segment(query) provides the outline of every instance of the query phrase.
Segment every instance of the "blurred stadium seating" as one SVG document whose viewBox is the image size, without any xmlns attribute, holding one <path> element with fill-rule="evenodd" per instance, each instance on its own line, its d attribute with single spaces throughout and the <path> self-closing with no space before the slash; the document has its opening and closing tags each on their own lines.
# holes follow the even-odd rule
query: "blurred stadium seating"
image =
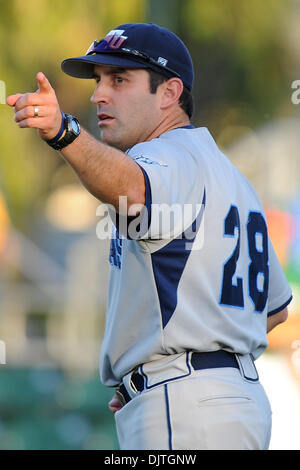
<svg viewBox="0 0 300 470">
<path fill-rule="evenodd" d="M 69 376 L 61 370 L 57 369 L 25 368 L 16 368 L 0 367 L 0 449 L 31 450 L 63 449 L 70 450 L 89 449 L 93 450 L 110 449 L 118 449 L 118 445 L 114 425 L 114 421 L 107 405 L 112 395 L 112 391 L 100 384 L 98 376 L 88 378 Z"/>
</svg>

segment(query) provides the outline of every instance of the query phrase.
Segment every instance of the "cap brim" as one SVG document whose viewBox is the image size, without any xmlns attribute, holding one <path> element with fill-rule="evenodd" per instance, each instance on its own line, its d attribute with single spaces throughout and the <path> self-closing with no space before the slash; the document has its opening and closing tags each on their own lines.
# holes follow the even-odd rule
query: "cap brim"
<svg viewBox="0 0 300 470">
<path fill-rule="evenodd" d="M 77 57 L 66 59 L 62 62 L 61 67 L 64 72 L 69 75 L 78 78 L 94 78 L 94 65 L 106 65 L 117 66 L 127 68 L 150 68 L 146 62 L 135 60 L 131 58 L 125 57 L 109 54 L 95 54 L 93 55 Z"/>
</svg>

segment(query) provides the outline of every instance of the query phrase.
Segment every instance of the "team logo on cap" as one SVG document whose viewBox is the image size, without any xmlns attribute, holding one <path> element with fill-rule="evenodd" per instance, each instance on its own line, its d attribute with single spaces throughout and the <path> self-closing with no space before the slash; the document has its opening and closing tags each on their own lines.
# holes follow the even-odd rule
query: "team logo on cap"
<svg viewBox="0 0 300 470">
<path fill-rule="evenodd" d="M 98 40 L 94 41 L 88 49 L 86 53 L 86 55 L 93 53 L 97 53 L 106 52 L 110 50 L 114 51 L 119 49 L 122 45 L 128 38 L 127 36 L 123 36 L 124 30 L 113 30 L 109 32 L 105 38 L 99 41 Z"/>
<path fill-rule="evenodd" d="M 124 30 L 111 30 L 103 40 L 107 45 L 105 46 L 108 48 L 115 49 L 119 49 L 124 42 L 129 37 L 123 36 Z M 105 48 L 104 44 L 102 47 L 104 46 L 104 48 Z"/>
</svg>

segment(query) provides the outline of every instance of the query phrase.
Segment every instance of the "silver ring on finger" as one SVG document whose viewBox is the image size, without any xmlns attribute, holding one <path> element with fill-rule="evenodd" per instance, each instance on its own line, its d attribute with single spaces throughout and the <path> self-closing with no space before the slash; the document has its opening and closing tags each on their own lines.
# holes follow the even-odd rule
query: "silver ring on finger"
<svg viewBox="0 0 300 470">
<path fill-rule="evenodd" d="M 38 117 L 39 113 L 39 109 L 38 106 L 34 106 L 34 117 Z"/>
</svg>

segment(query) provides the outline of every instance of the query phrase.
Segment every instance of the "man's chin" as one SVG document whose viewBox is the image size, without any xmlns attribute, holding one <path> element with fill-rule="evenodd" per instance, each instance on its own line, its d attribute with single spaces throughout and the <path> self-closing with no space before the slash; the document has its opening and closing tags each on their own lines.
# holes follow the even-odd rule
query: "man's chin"
<svg viewBox="0 0 300 470">
<path fill-rule="evenodd" d="M 104 130 L 101 130 L 100 128 L 100 138 L 103 143 L 107 145 L 115 147 L 115 139 Z"/>
<path fill-rule="evenodd" d="M 109 134 L 104 131 L 101 131 L 100 129 L 100 136 L 101 142 L 102 142 L 107 145 L 108 145 L 117 149 L 125 152 L 129 148 L 125 143 L 118 139 L 108 135 Z"/>
</svg>

